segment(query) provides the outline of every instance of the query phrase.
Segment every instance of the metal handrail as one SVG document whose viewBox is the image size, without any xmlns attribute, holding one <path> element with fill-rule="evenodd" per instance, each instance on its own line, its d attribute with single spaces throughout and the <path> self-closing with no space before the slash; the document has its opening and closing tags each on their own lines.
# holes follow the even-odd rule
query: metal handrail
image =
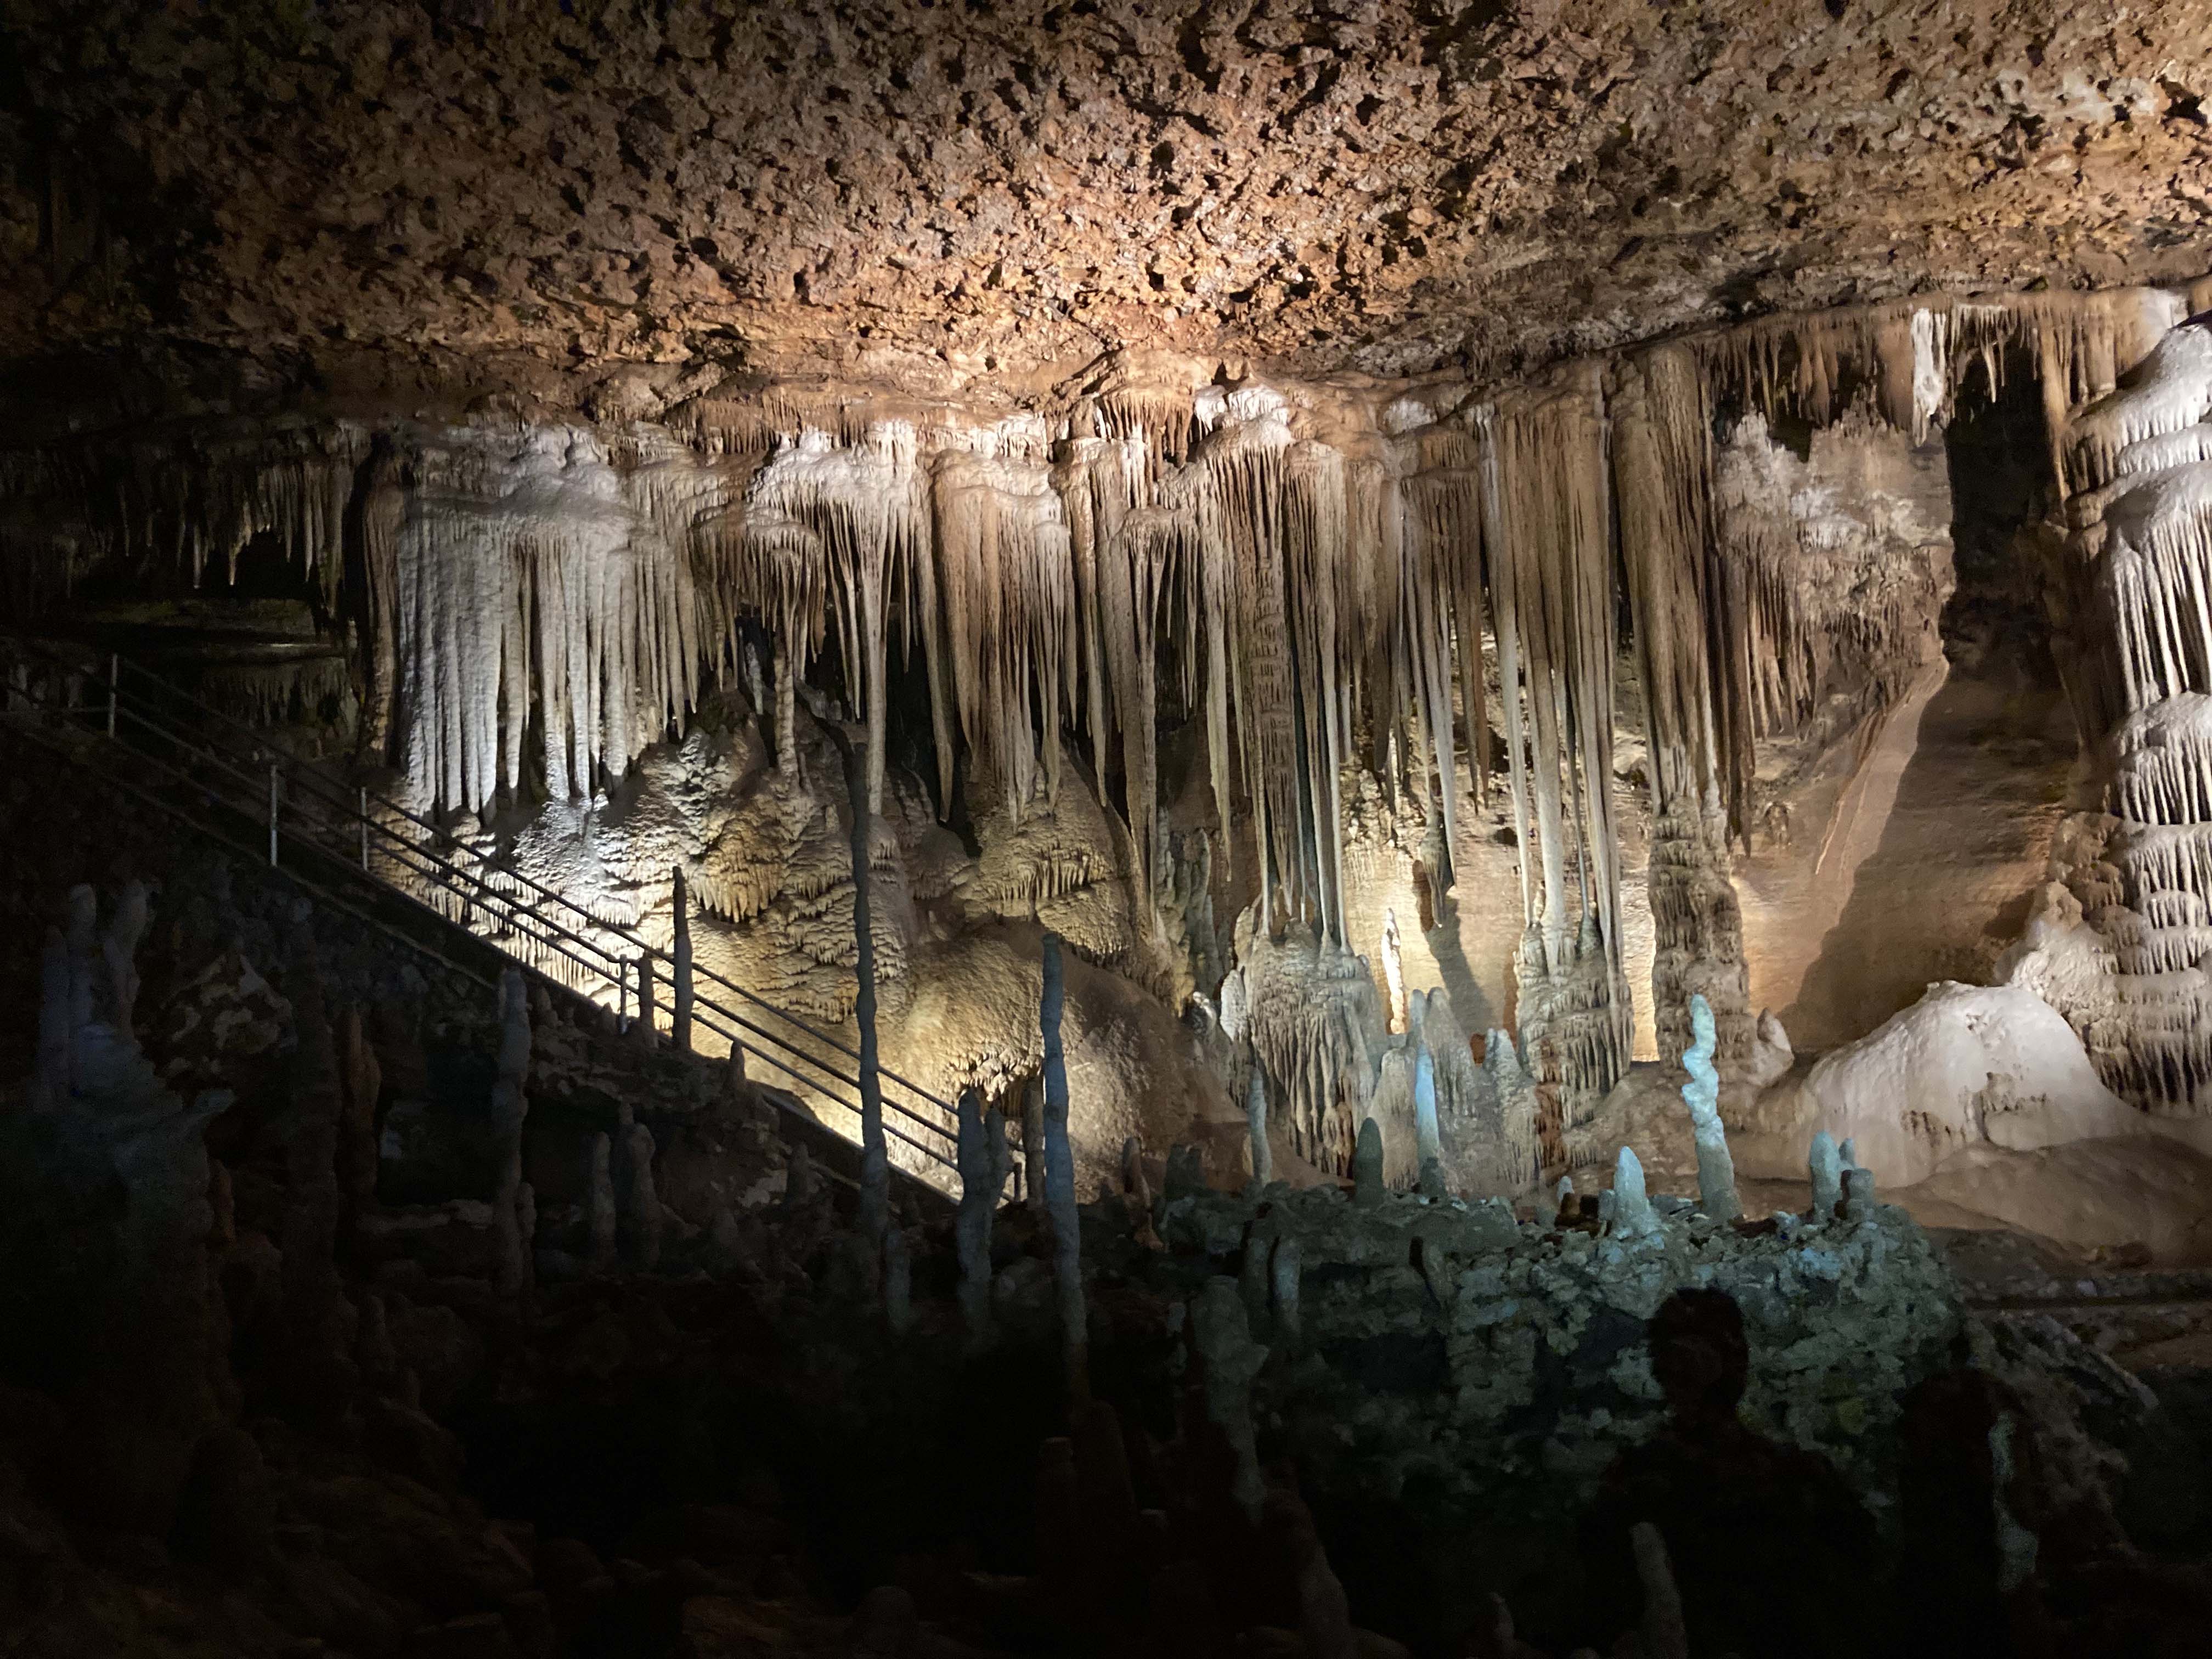
<svg viewBox="0 0 2212 1659">
<path fill-rule="evenodd" d="M 606 921 L 520 871 L 496 869 L 495 878 L 538 896 L 529 902 L 401 832 L 397 824 L 411 823 L 431 836 L 447 838 L 437 825 L 397 802 L 356 787 L 349 801 L 342 787 L 233 718 L 143 667 L 111 653 L 103 689 L 96 664 L 78 663 L 45 644 L 16 636 L 9 643 L 83 687 L 106 690 L 106 703 L 80 702 L 72 692 L 60 708 L 20 683 L 6 688 L 58 715 L 104 715 L 106 735 L 122 740 L 125 722 L 208 763 L 232 788 L 209 791 L 204 776 L 179 774 L 178 780 L 210 794 L 242 793 L 252 805 L 228 804 L 251 816 L 257 809 L 264 766 L 272 864 L 284 835 L 316 848 L 351 874 L 357 866 L 327 843 L 327 834 L 341 831 L 361 848 L 360 876 L 421 904 L 421 897 L 377 877 L 368 857 L 373 842 L 404 872 L 501 922 L 505 932 L 568 963 L 585 978 L 605 982 L 626 1003 L 632 963 L 657 960 L 675 969 L 672 955 L 647 943 L 625 924 Z M 702 978 L 802 1034 L 808 1042 L 858 1061 L 856 1049 L 711 970 L 692 967 L 691 1021 L 856 1115 L 860 1108 L 835 1085 L 859 1092 L 858 1077 L 698 991 Z M 957 1111 L 950 1103 L 897 1073 L 878 1068 L 878 1077 L 915 1095 L 932 1113 L 885 1094 L 885 1133 L 930 1163 L 957 1170 Z M 211 745 L 205 732 L 179 729 L 183 723 L 124 687 L 124 670 L 232 737 L 232 754 Z M 295 799 L 322 806 L 337 820 L 315 836 L 312 813 L 281 816 L 279 781 L 295 786 Z M 541 912 L 549 903 L 631 948 L 628 956 Z M 434 907 L 424 907 L 447 924 L 467 926 Z M 512 956 L 497 937 L 486 941 Z"/>
<path fill-rule="evenodd" d="M 283 755 L 250 726 L 133 661 L 111 653 L 110 662 L 118 698 L 120 673 L 125 668 L 252 747 L 256 759 L 267 753 L 301 781 L 308 790 L 350 821 L 366 818 L 369 826 L 460 875 L 481 882 L 464 869 L 422 849 L 361 811 L 331 780 Z M 647 944 L 623 924 L 608 921 L 520 870 L 501 870 L 501 877 L 530 890 L 602 929 L 618 934 L 637 946 L 637 955 L 625 959 L 605 951 L 611 961 L 658 960 L 674 965 L 669 954 Z M 694 978 L 704 977 L 758 1008 L 857 1062 L 860 1057 L 857 1049 L 830 1033 L 820 1030 L 718 973 L 694 964 Z M 433 821 L 387 797 L 356 790 L 361 799 L 440 839 L 447 834 Z M 957 1119 L 956 1108 L 913 1080 L 878 1065 L 878 1076 L 905 1088 Z"/>
</svg>

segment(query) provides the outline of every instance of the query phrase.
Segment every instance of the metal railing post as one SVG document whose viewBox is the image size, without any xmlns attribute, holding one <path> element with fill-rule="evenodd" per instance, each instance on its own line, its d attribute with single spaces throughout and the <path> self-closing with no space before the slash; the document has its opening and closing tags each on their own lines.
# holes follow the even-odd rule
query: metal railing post
<svg viewBox="0 0 2212 1659">
<path fill-rule="evenodd" d="M 117 734 L 117 726 L 119 672 L 119 653 L 111 653 L 109 669 L 106 730 L 106 736 L 112 739 Z"/>
<path fill-rule="evenodd" d="M 279 771 L 277 763 L 272 760 L 269 767 L 268 824 L 269 844 L 268 850 L 269 863 L 273 868 L 279 865 L 279 822 L 278 816 Z"/>
<path fill-rule="evenodd" d="M 370 868 L 369 848 L 369 824 L 367 789 L 362 786 L 358 791 L 358 816 L 360 863 L 364 872 Z"/>
</svg>

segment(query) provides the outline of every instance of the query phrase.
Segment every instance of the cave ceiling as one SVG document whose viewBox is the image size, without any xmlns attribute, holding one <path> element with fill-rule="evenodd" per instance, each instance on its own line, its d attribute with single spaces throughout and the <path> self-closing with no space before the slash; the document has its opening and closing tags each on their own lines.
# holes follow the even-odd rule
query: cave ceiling
<svg viewBox="0 0 2212 1659">
<path fill-rule="evenodd" d="M 1306 374 L 1508 376 L 1553 358 L 1720 320 L 1920 291 L 2098 286 L 2201 275 L 2212 213 L 2212 150 L 2200 99 L 2212 84 L 2208 6 L 2081 7 L 2069 0 L 1777 0 L 1760 4 L 1492 0 L 1073 0 L 1072 3 L 683 4 L 605 0 L 86 4 L 10 4 L 0 130 L 16 160 L 5 193 L 0 357 L 21 362 L 124 343 L 248 363 L 270 383 L 332 385 L 397 374 L 549 392 L 618 382 L 609 412 L 648 413 L 733 372 L 955 388 L 1050 386 L 1117 348 Z"/>
</svg>

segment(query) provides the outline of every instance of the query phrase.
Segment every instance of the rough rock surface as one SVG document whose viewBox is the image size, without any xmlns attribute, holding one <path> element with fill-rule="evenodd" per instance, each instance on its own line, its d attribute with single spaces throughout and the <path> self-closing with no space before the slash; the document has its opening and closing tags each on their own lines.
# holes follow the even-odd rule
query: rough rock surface
<svg viewBox="0 0 2212 1659">
<path fill-rule="evenodd" d="M 612 416 L 647 412 L 735 366 L 946 380 L 1070 371 L 1115 344 L 1401 374 L 1462 360 L 1504 365 L 1704 320 L 1941 287 L 2098 284 L 2196 275 L 2208 205 L 2203 6 L 2100 12 L 2048 0 L 1790 0 L 1754 8 L 1586 0 L 1375 0 L 1322 13 L 1273 3 L 1189 6 L 1133 0 L 1005 11 L 926 4 L 682 7 L 600 0 L 562 6 L 239 3 L 206 11 L 77 0 L 10 9 L 0 143 L 14 153 L 0 206 L 0 356 L 21 356 L 143 331 L 176 346 L 242 349 L 279 380 L 447 380 L 585 399 Z"/>
<path fill-rule="evenodd" d="M 1802 1167 L 1806 1144 L 1820 1131 L 1856 1144 L 1858 1161 L 1889 1188 L 1922 1182 L 1955 1152 L 1982 1145 L 2022 1152 L 2148 1130 L 2148 1122 L 2103 1085 L 2065 1018 L 2033 993 L 2014 986 L 1973 987 L 1952 983 L 1931 987 L 1922 1000 L 1866 1036 L 1823 1056 L 1802 1079 L 1779 1084 L 1753 1111 L 1754 1134 L 1740 1141 L 1740 1159 L 1754 1173 L 1784 1176 Z"/>
<path fill-rule="evenodd" d="M 1955 1284 L 1919 1229 L 1899 1209 L 1877 1205 L 1868 1220 L 1812 1225 L 1794 1216 L 1739 1227 L 1714 1223 L 1677 1199 L 1656 1198 L 1657 1231 L 1634 1240 L 1577 1225 L 1554 1230 L 1519 1221 L 1498 1201 L 1468 1206 L 1402 1194 L 1363 1207 L 1339 1190 L 1276 1188 L 1237 1198 L 1212 1193 L 1164 1201 L 1158 1225 L 1171 1255 L 1158 1271 L 1188 1273 L 1295 1241 L 1303 1276 L 1297 1336 L 1261 1321 L 1282 1352 L 1259 1389 L 1263 1408 L 1285 1425 L 1322 1418 L 1335 1424 L 1341 1449 L 1327 1475 L 1395 1489 L 1417 1470 L 1447 1482 L 1552 1478 L 1580 1488 L 1656 1422 L 1660 1396 L 1640 1344 L 1644 1325 L 1671 1291 L 1689 1285 L 1724 1289 L 1742 1305 L 1753 1358 L 1746 1409 L 1772 1431 L 1826 1452 L 1866 1479 L 1883 1466 L 1897 1393 L 1942 1361 L 1960 1317 Z"/>
</svg>

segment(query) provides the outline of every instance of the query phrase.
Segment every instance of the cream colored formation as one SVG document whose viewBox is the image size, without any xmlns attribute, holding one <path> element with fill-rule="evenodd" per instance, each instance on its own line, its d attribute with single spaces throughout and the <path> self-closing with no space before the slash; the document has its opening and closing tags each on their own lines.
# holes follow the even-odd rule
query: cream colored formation
<svg viewBox="0 0 2212 1659">
<path fill-rule="evenodd" d="M 1626 611 L 1646 710 L 1655 1006 L 1662 1054 L 1682 1051 L 1693 994 L 1711 1005 L 1723 1075 L 1743 1079 L 1756 1048 L 1730 861 L 1752 833 L 1756 743 L 1808 718 L 1843 626 L 1885 640 L 1905 624 L 1799 591 L 1790 547 L 1732 532 L 1716 420 L 1882 420 L 1924 437 L 1968 367 L 2038 366 L 2058 477 L 2074 489 L 2079 607 L 2066 651 L 2085 736 L 2111 744 L 2112 827 L 2082 831 L 2072 895 L 2102 941 L 2031 965 L 2123 1094 L 2185 1110 L 2208 1065 L 2196 945 L 2211 939 L 2199 870 L 2212 629 L 2203 563 L 2211 349 L 2174 292 L 1912 301 L 1781 319 L 1561 368 L 1526 387 L 1297 381 L 1184 360 L 1109 358 L 1046 392 L 982 409 L 865 387 L 725 387 L 678 407 L 665 425 L 605 428 L 346 422 L 105 452 L 63 446 L 14 461 L 0 487 L 48 509 L 17 565 L 52 586 L 105 559 L 179 556 L 196 578 L 264 532 L 281 535 L 352 627 L 366 732 L 422 809 L 632 922 L 655 911 L 635 872 L 685 864 L 708 910 L 741 927 L 795 906 L 823 933 L 849 878 L 811 733 L 823 719 L 852 721 L 887 860 L 909 869 L 894 904 L 964 893 L 985 917 L 1035 915 L 1177 1006 L 1199 986 L 1170 841 L 1161 731 L 1200 730 L 1212 862 L 1246 912 L 1220 1024 L 1266 1071 L 1295 1155 L 1340 1171 L 1390 1070 L 1368 965 L 1346 926 L 1346 805 L 1366 772 L 1440 826 L 1424 878 L 1441 896 L 1469 818 L 1503 793 L 1519 855 L 1518 1042 L 1535 1121 L 1498 1134 L 1553 1163 L 1628 1066 L 1637 995 L 1626 971 L 1614 749 L 1620 617 Z M 764 748 L 655 786 L 682 832 L 642 836 L 606 792 L 681 733 L 711 684 L 750 685 Z M 894 781 L 891 708 L 902 684 L 927 687 L 934 791 Z M 970 871 L 928 826 L 964 780 L 983 846 Z M 729 948 L 720 959 L 801 1003 L 811 971 Z M 947 941 L 892 918 L 884 972 Z M 987 1084 L 994 1061 L 966 1054 L 946 1080 Z M 702 817 L 692 792 L 720 775 L 732 798 Z M 1447 1133 L 1456 1059 L 1433 1054 Z M 2158 345 L 2138 385 L 2107 397 L 2120 369 Z M 1072 894 L 1107 919 L 1042 916 Z M 841 696 L 804 684 L 830 653 Z M 812 958 L 834 975 L 846 952 L 825 936 Z M 629 840 L 617 878 L 598 842 Z"/>
</svg>

